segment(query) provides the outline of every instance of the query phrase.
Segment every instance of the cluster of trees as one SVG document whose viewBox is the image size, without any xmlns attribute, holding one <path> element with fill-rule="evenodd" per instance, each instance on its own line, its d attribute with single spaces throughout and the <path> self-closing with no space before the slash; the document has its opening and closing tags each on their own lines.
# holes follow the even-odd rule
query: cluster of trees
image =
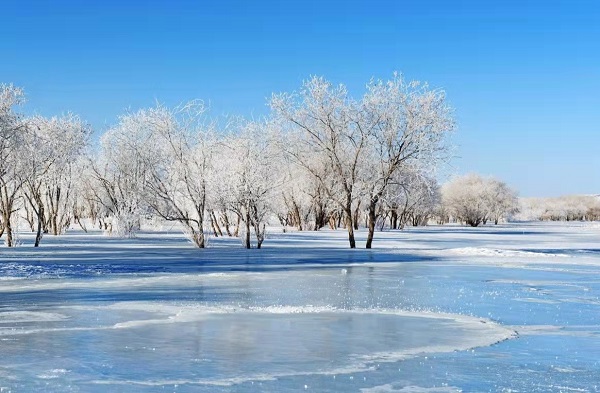
<svg viewBox="0 0 600 393">
<path fill-rule="evenodd" d="M 551 198 L 524 198 L 520 200 L 521 205 L 520 210 L 519 219 L 528 221 L 532 220 L 549 221 L 596 221 L 600 220 L 600 197 L 588 195 L 573 195 Z"/>
<path fill-rule="evenodd" d="M 491 177 L 485 177 L 475 174 L 468 174 L 454 179 L 442 187 L 442 200 L 440 216 L 442 222 L 452 220 L 464 223 L 469 226 L 476 227 L 489 221 L 498 224 L 500 220 L 508 218 L 519 211 L 519 201 L 517 192 L 509 187 L 506 183 Z"/>
<path fill-rule="evenodd" d="M 317 230 L 326 226 L 346 228 L 350 247 L 356 247 L 354 232 L 361 224 L 368 229 L 367 248 L 371 247 L 376 228 L 423 224 L 440 212 L 444 194 L 433 177 L 433 169 L 447 154 L 447 136 L 455 128 L 452 113 L 443 92 L 418 82 L 406 82 L 399 74 L 387 81 L 371 80 L 360 100 L 352 98 L 344 85 L 334 85 L 322 78 L 314 77 L 306 81 L 299 92 L 273 95 L 269 101 L 271 112 L 264 120 L 233 118 L 218 121 L 210 118 L 202 102 L 192 101 L 173 109 L 161 105 L 125 114 L 101 137 L 99 146 L 90 149 L 90 127 L 77 116 L 70 114 L 54 118 L 24 117 L 15 110 L 23 100 L 23 91 L 11 85 L 0 85 L 0 233 L 9 247 L 14 245 L 15 222 L 23 217 L 36 234 L 35 246 L 39 245 L 44 233 L 60 234 L 71 224 L 78 223 L 84 228 L 89 221 L 116 236 L 134 236 L 144 219 L 154 217 L 179 223 L 196 247 L 206 247 L 206 234 L 241 237 L 245 247 L 261 247 L 269 218 L 276 217 L 284 227 L 295 227 L 299 230 Z M 495 210 L 483 219 L 500 219 Z M 469 221 L 454 210 L 457 218 Z"/>
<path fill-rule="evenodd" d="M 36 232 L 35 246 L 39 245 L 43 233 L 61 234 L 68 226 L 75 215 L 77 181 L 74 172 L 90 134 L 90 129 L 79 117 L 69 114 L 60 117 L 46 118 L 39 116 L 25 118 L 15 112 L 14 108 L 22 102 L 24 98 L 22 89 L 9 85 L 0 85 L 0 236 L 5 236 L 5 242 L 8 247 L 15 245 L 15 221 L 20 213 L 24 216 L 32 230 Z"/>
</svg>

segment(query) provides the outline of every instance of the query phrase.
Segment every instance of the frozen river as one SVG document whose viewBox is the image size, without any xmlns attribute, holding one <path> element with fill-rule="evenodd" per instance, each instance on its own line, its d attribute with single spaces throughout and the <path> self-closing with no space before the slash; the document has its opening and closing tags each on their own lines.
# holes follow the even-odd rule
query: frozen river
<svg viewBox="0 0 600 393">
<path fill-rule="evenodd" d="M 13 250 L 0 249 L 0 392 L 289 392 L 600 392 L 600 228 L 592 225 L 523 224 L 490 228 L 435 227 L 377 234 L 375 250 L 345 250 L 344 232 L 273 234 L 262 250 L 243 250 L 231 239 L 214 239 L 210 250 L 192 250 L 178 234 L 147 233 L 134 240 L 109 239 L 97 234 L 73 233 L 61 239 L 46 238 L 38 251 L 26 245 Z"/>
</svg>

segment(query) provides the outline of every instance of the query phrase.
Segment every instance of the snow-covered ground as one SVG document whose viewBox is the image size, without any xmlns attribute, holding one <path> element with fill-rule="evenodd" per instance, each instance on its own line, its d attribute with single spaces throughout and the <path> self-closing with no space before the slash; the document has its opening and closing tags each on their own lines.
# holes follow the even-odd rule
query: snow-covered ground
<svg viewBox="0 0 600 393">
<path fill-rule="evenodd" d="M 144 232 L 135 239 L 117 239 L 74 231 L 60 238 L 45 237 L 39 249 L 30 248 L 30 235 L 20 235 L 24 246 L 0 251 L 0 391 L 149 392 L 263 392 L 308 391 L 327 392 L 600 392 L 600 225 L 586 223 L 533 223 L 469 228 L 450 226 L 418 228 L 377 233 L 373 250 L 348 250 L 344 231 L 280 233 L 273 229 L 262 250 L 244 250 L 237 239 L 212 238 L 210 249 L 196 250 L 177 232 Z M 360 231 L 359 246 L 363 246 L 365 233 Z"/>
</svg>

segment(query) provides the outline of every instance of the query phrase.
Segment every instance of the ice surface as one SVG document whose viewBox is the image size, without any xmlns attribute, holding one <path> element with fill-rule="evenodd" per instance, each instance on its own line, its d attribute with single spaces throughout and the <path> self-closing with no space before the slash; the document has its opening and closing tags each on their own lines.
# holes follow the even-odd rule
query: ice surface
<svg viewBox="0 0 600 393">
<path fill-rule="evenodd" d="M 518 257 L 536 258 L 537 257 L 541 258 L 556 257 L 567 257 L 570 255 L 548 253 L 544 252 L 537 252 L 516 250 L 494 249 L 479 247 L 466 247 L 462 248 L 451 249 L 447 251 L 452 254 L 470 256 L 482 256 L 505 257 L 513 258 Z"/>
<path fill-rule="evenodd" d="M 361 393 L 459 393 L 463 391 L 455 387 L 441 387 L 427 388 L 416 386 L 407 386 L 396 388 L 391 384 L 384 384 L 386 385 L 377 386 L 370 388 L 365 388 L 361 389 Z"/>
<path fill-rule="evenodd" d="M 219 392 L 273 391 L 364 392 L 402 392 L 519 391 L 524 392 L 600 391 L 600 274 L 600 227 L 578 224 L 517 224 L 484 228 L 435 227 L 378 233 L 374 250 L 347 250 L 343 231 L 303 232 L 271 235 L 263 250 L 241 250 L 236 239 L 212 239 L 210 250 L 194 250 L 179 234 L 146 232 L 136 239 L 120 240 L 75 231 L 61 238 L 46 237 L 39 250 L 26 247 L 2 251 L 0 258 L 0 384 L 2 391 L 25 392 L 47 391 L 124 392 L 136 391 Z M 364 241 L 364 232 L 359 231 L 359 243 Z"/>
</svg>

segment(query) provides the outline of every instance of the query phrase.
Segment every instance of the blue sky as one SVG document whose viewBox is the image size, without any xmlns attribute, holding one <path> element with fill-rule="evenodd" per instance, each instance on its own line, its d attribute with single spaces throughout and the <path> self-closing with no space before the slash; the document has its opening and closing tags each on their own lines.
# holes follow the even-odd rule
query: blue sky
<svg viewBox="0 0 600 393">
<path fill-rule="evenodd" d="M 321 75 L 337 83 L 346 83 L 355 95 L 360 95 L 370 77 L 389 78 L 397 70 L 408 78 L 428 81 L 432 86 L 445 89 L 451 105 L 455 108 L 459 128 L 454 137 L 457 157 L 450 162 L 449 173 L 477 172 L 498 177 L 520 191 L 522 196 L 550 196 L 581 193 L 600 193 L 600 3 L 594 0 L 411 1 L 314 1 L 155 1 L 3 0 L 0 21 L 0 82 L 17 84 L 25 89 L 29 99 L 25 111 L 51 115 L 71 110 L 90 122 L 99 134 L 124 111 L 153 105 L 156 99 L 169 105 L 197 97 L 210 102 L 214 114 L 266 115 L 266 99 L 273 92 L 296 90 L 309 75 Z"/>
</svg>

